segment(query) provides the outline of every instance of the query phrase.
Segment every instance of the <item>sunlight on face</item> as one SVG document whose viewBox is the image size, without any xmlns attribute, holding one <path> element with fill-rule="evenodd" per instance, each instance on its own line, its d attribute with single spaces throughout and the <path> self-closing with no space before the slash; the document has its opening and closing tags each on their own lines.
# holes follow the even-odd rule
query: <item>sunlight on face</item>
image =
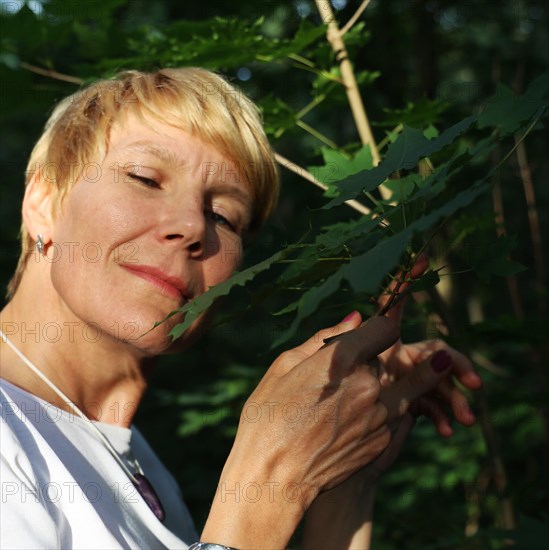
<svg viewBox="0 0 549 550">
<path fill-rule="evenodd" d="M 169 343 L 168 332 L 182 317 L 177 315 L 143 337 L 137 338 L 171 312 L 230 276 L 241 262 L 242 236 L 251 217 L 251 196 L 237 165 L 210 145 L 180 129 L 150 119 L 144 120 L 130 114 L 113 126 L 107 155 L 99 165 L 98 176 L 93 178 L 85 171 L 68 196 L 54 227 L 53 241 L 61 246 L 71 243 L 73 254 L 61 254 L 58 261 L 52 263 L 52 281 L 63 306 L 83 322 L 95 324 L 103 331 L 149 354 L 164 351 Z M 183 338 L 190 340 L 202 323 L 201 317 Z"/>
</svg>

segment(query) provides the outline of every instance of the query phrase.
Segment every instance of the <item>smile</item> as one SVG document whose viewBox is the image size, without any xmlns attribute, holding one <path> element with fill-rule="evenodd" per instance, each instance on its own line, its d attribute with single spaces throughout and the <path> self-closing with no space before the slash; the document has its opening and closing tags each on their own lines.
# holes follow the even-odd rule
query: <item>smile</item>
<svg viewBox="0 0 549 550">
<path fill-rule="evenodd" d="M 177 277 L 167 275 L 159 269 L 151 266 L 141 265 L 126 265 L 122 264 L 121 266 L 133 274 L 147 281 L 158 288 L 162 293 L 180 301 L 182 298 L 188 301 L 189 297 L 186 288 L 182 280 Z"/>
</svg>

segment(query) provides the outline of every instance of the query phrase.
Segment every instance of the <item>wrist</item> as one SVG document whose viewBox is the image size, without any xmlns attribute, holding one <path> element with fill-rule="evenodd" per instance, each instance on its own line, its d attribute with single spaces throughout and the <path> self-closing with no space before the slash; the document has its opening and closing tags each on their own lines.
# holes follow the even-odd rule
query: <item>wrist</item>
<svg viewBox="0 0 549 550">
<path fill-rule="evenodd" d="M 257 549 L 286 548 L 292 535 L 300 522 L 308 505 L 314 500 L 317 491 L 313 488 L 278 477 L 272 472 L 267 472 L 262 468 L 253 476 L 251 466 L 245 470 L 233 468 L 229 459 L 223 471 L 201 539 L 207 541 L 212 541 L 242 550 L 250 548 Z"/>
</svg>

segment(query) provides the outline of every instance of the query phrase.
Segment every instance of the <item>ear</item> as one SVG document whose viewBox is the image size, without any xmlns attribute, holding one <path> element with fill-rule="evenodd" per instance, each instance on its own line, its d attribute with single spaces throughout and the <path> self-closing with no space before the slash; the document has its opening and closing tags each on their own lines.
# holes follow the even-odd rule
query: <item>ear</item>
<svg viewBox="0 0 549 550">
<path fill-rule="evenodd" d="M 36 241 L 38 234 L 42 235 L 45 244 L 51 242 L 53 230 L 52 199 L 53 190 L 51 184 L 49 185 L 45 182 L 37 171 L 27 185 L 24 196 L 22 208 L 22 215 L 24 224 L 30 236 Z"/>
</svg>

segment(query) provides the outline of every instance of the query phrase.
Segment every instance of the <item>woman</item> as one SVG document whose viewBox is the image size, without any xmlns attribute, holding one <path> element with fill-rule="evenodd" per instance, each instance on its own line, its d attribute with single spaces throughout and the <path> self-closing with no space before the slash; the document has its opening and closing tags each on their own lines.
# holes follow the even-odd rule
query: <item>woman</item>
<svg viewBox="0 0 549 550">
<path fill-rule="evenodd" d="M 129 72 L 93 85 L 63 101 L 54 111 L 29 160 L 22 212 L 22 253 L 1 318 L 1 406 L 2 548 L 184 548 L 199 539 L 175 484 L 131 421 L 147 385 L 147 374 L 154 356 L 188 347 L 204 329 L 208 315 L 202 315 L 178 342 L 172 343 L 168 332 L 182 317 L 174 316 L 151 331 L 152 324 L 228 277 L 238 266 L 243 238 L 257 230 L 274 207 L 278 190 L 275 163 L 257 113 L 250 101 L 221 78 L 203 69 L 165 69 L 152 74 Z M 411 422 L 404 412 L 414 400 L 435 416 L 439 433 L 450 434 L 448 419 L 428 393 L 436 387 L 463 425 L 474 422 L 465 398 L 448 377 L 452 371 L 465 386 L 474 390 L 481 382 L 464 356 L 439 344 L 401 345 L 397 319 L 377 318 L 364 325 L 355 311 L 336 326 L 323 331 L 276 359 L 248 402 L 262 405 L 291 403 L 310 413 L 289 426 L 277 406 L 259 422 L 247 422 L 243 414 L 232 451 L 225 465 L 201 540 L 234 548 L 283 548 L 310 506 L 305 545 L 312 547 L 364 547 L 367 534 L 360 511 L 371 498 L 376 473 L 392 461 Z M 383 387 L 367 365 L 379 355 L 390 378 L 399 380 Z M 347 333 L 324 345 L 324 337 Z"/>
</svg>

